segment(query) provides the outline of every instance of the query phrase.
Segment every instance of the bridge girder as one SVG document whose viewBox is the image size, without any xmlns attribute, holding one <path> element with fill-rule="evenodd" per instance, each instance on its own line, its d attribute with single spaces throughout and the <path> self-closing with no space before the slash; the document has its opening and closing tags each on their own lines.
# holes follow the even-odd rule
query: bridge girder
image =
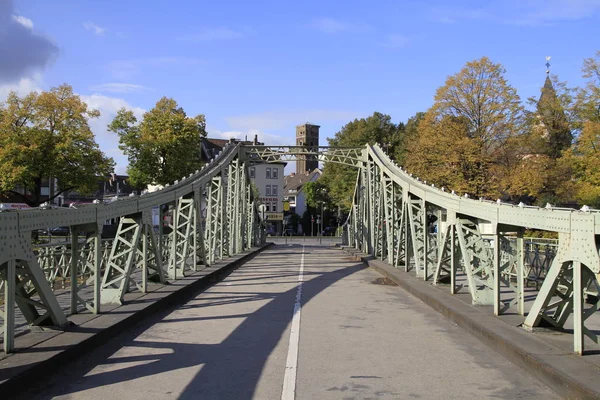
<svg viewBox="0 0 600 400">
<path fill-rule="evenodd" d="M 251 163 L 290 161 L 312 157 L 324 162 L 335 162 L 357 168 L 357 181 L 350 214 L 345 227 L 345 239 L 347 243 L 396 267 L 415 272 L 419 278 L 438 284 L 450 283 L 450 292 L 455 293 L 466 287 L 474 304 L 492 304 L 497 315 L 510 305 L 517 305 L 520 315 L 524 314 L 524 285 L 532 268 L 525 266 L 524 229 L 533 228 L 559 233 L 559 246 L 524 326 L 531 329 L 544 324 L 563 328 L 567 316 L 573 313 L 575 322 L 574 351 L 583 352 L 583 335 L 599 341 L 585 326 L 585 320 L 598 309 L 598 302 L 586 308 L 583 298 L 597 290 L 600 259 L 598 246 L 600 234 L 600 212 L 526 207 L 466 198 L 432 186 L 413 177 L 389 159 L 379 146 L 342 148 L 322 147 L 312 152 L 301 146 L 248 146 L 231 143 L 201 170 L 156 192 L 104 204 L 65 209 L 37 209 L 0 213 L 0 289 L 4 298 L 3 325 L 5 351 L 12 351 L 14 344 L 14 305 L 18 307 L 30 324 L 65 325 L 67 319 L 48 282 L 68 282 L 71 290 L 70 313 L 78 312 L 81 305 L 97 314 L 104 303 L 122 303 L 126 292 L 136 289 L 145 292 L 150 281 L 162 282 L 192 273 L 199 267 L 239 253 L 265 241 L 246 169 Z M 31 231 L 65 224 L 71 227 L 73 239 L 60 250 L 34 250 L 31 241 Z M 103 243 L 100 237 L 103 224 L 110 219 L 119 219 L 118 233 L 112 243 Z M 509 300 L 500 299 L 501 287 L 510 289 L 514 296 Z M 160 223 L 156 232 L 152 218 L 152 209 L 157 209 Z M 465 277 L 462 285 L 456 280 L 459 273 Z M 91 287 L 91 295 L 84 295 L 86 286 Z M 78 232 L 85 233 L 85 239 L 80 239 Z"/>
</svg>

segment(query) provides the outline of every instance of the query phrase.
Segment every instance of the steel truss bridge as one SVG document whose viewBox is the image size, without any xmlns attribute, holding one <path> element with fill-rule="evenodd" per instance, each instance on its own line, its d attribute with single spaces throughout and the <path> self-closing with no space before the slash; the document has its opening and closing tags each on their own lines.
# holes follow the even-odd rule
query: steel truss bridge
<svg viewBox="0 0 600 400">
<path fill-rule="evenodd" d="M 348 148 L 319 147 L 316 152 L 297 146 L 246 146 L 232 142 L 199 171 L 157 191 L 104 204 L 83 205 L 77 208 L 41 208 L 0 213 L 0 291 L 2 301 L 3 341 L 5 353 L 14 350 L 16 308 L 31 325 L 65 327 L 69 322 L 53 288 L 58 280 L 69 287 L 71 315 L 83 309 L 99 314 L 105 304 L 122 304 L 127 291 L 146 291 L 148 283 L 176 279 L 221 259 L 241 253 L 265 241 L 247 169 L 252 163 L 289 161 L 315 156 L 322 162 L 334 162 L 356 167 L 358 171 L 351 212 L 344 226 L 344 239 L 346 244 L 387 262 L 395 267 L 415 271 L 417 276 L 437 284 L 450 284 L 451 294 L 466 289 L 475 305 L 493 305 L 493 313 L 498 316 L 509 306 L 516 306 L 520 315 L 525 315 L 525 286 L 533 271 L 523 234 L 527 228 L 559 233 L 557 249 L 545 262 L 551 262 L 539 276 L 543 278 L 539 292 L 522 326 L 530 330 L 543 325 L 562 329 L 572 313 L 574 328 L 574 352 L 583 353 L 585 335 L 598 343 L 598 337 L 585 327 L 585 320 L 598 310 L 598 283 L 600 276 L 600 211 L 533 207 L 472 199 L 421 181 L 395 164 L 378 145 Z M 70 226 L 71 242 L 61 248 L 32 244 L 32 232 L 49 227 Z M 101 235 L 105 221 L 118 219 L 115 239 L 103 242 Z M 153 210 L 158 210 L 160 223 L 155 229 L 152 219 Z M 502 290 L 512 294 L 509 300 L 500 298 Z"/>
</svg>

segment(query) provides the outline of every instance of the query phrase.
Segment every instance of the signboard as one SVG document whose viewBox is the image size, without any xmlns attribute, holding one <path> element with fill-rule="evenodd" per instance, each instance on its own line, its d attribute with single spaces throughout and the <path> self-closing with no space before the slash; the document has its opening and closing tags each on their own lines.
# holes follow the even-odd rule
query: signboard
<svg viewBox="0 0 600 400">
<path fill-rule="evenodd" d="M 27 204 L 23 203 L 0 203 L 4 206 L 3 208 L 7 210 L 18 210 L 28 208 L 30 208 Z"/>
<path fill-rule="evenodd" d="M 289 211 L 290 207 L 290 202 L 288 201 L 284 201 L 283 204 L 283 210 L 285 211 Z"/>
<path fill-rule="evenodd" d="M 283 212 L 267 212 L 266 215 L 266 220 L 269 221 L 283 221 Z"/>
</svg>

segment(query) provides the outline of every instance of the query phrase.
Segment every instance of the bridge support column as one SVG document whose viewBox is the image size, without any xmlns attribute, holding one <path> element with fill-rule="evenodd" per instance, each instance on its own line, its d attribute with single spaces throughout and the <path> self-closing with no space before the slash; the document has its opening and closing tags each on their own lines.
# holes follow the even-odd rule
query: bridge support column
<svg viewBox="0 0 600 400">
<path fill-rule="evenodd" d="M 10 260 L 0 267 L 0 269 L 3 273 L 2 285 L 4 293 L 3 299 L 4 303 L 4 311 L 2 314 L 3 320 L 3 332 L 4 338 L 3 349 L 5 353 L 10 353 L 14 351 L 14 338 L 15 316 L 15 286 L 17 281 L 16 268 L 16 264 L 15 260 Z"/>
</svg>

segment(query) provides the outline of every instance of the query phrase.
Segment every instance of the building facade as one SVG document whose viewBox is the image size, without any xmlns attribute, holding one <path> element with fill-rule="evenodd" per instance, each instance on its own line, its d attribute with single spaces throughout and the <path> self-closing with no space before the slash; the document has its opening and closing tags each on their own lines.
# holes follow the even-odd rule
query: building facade
<svg viewBox="0 0 600 400">
<path fill-rule="evenodd" d="M 307 123 L 296 127 L 296 146 L 305 146 L 308 151 L 317 151 L 319 144 L 319 132 L 320 126 Z M 318 160 L 316 156 L 301 156 L 296 163 L 296 173 L 300 174 L 312 171 L 318 168 Z"/>
<path fill-rule="evenodd" d="M 283 228 L 283 201 L 284 179 L 284 169 L 287 163 L 283 162 L 277 162 L 273 163 L 258 163 L 248 167 L 248 175 L 259 192 L 259 201 L 265 205 L 265 218 L 267 225 L 267 233 L 274 235 L 281 235 Z"/>
</svg>

